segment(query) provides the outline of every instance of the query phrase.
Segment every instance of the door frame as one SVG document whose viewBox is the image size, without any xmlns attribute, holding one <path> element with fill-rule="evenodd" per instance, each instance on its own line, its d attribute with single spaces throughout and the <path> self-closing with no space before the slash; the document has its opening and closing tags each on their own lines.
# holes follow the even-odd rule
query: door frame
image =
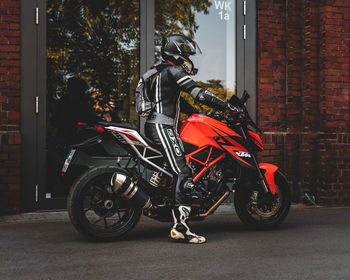
<svg viewBox="0 0 350 280">
<path fill-rule="evenodd" d="M 46 143 L 46 0 L 21 0 L 21 132 L 22 136 L 21 169 L 21 212 L 40 210 L 64 209 L 66 205 L 66 199 L 46 199 L 45 189 L 46 177 L 46 155 L 45 151 Z M 246 89 L 251 96 L 247 106 L 252 117 L 256 119 L 257 106 L 256 87 L 256 0 L 236 0 L 236 72 L 237 94 L 241 95 Z M 155 0 L 140 0 L 140 75 L 144 72 L 154 64 Z M 247 35 L 244 39 L 244 29 Z"/>
<path fill-rule="evenodd" d="M 21 23 L 21 94 L 21 133 L 22 137 L 21 146 L 21 211 L 25 212 L 37 209 L 37 205 L 38 199 L 36 190 L 38 189 L 37 180 L 37 120 L 36 108 L 37 80 L 36 67 L 37 69 L 37 37 L 36 14 L 36 9 L 37 5 L 36 1 L 31 1 L 21 0 L 21 13 L 20 17 Z"/>
<path fill-rule="evenodd" d="M 237 93 L 240 97 L 246 89 L 250 96 L 250 98 L 247 103 L 247 108 L 253 120 L 256 121 L 257 117 L 257 39 L 257 19 L 256 0 L 237 0 L 236 13 L 236 33 L 237 41 L 236 66 L 237 88 Z"/>
</svg>

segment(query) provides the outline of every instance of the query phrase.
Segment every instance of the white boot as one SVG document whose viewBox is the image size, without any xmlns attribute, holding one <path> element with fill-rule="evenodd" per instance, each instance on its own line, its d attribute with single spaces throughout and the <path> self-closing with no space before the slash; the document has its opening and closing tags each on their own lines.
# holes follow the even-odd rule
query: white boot
<svg viewBox="0 0 350 280">
<path fill-rule="evenodd" d="M 170 232 L 170 238 L 175 241 L 182 241 L 187 243 L 198 244 L 204 243 L 206 242 L 206 238 L 202 236 L 197 235 L 191 232 L 187 223 L 187 221 L 191 211 L 191 207 L 187 206 L 179 206 L 172 210 L 172 212 L 174 220 L 174 225 Z"/>
</svg>

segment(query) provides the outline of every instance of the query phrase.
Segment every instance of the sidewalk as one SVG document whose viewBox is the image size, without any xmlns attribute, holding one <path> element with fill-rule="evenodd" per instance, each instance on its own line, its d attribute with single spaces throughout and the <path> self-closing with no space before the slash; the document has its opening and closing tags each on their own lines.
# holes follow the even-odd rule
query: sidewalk
<svg viewBox="0 0 350 280">
<path fill-rule="evenodd" d="M 23 213 L 16 215 L 14 215 L 0 216 L 0 224 L 9 223 L 41 222 L 46 221 L 62 221 L 69 220 L 68 212 L 66 211 L 54 211 L 50 212 L 37 212 Z"/>
<path fill-rule="evenodd" d="M 14 215 L 0 216 L 0 224 L 9 223 L 21 223 L 44 222 L 67 221 L 69 221 L 69 218 L 68 213 L 65 209 L 64 211 L 57 211 L 37 212 L 23 213 L 16 215 Z M 233 213 L 234 209 L 233 205 L 222 205 L 217 209 L 215 213 Z"/>
<path fill-rule="evenodd" d="M 65 209 L 61 211 L 53 211 L 37 212 L 23 213 L 16 215 L 0 216 L 0 224 L 11 223 L 23 223 L 44 222 L 67 221 L 69 221 L 68 213 Z M 215 212 L 215 214 L 227 214 L 235 212 L 233 205 L 221 205 Z M 302 204 L 296 204 L 291 206 L 293 208 L 318 208 L 314 206 L 306 206 Z"/>
</svg>

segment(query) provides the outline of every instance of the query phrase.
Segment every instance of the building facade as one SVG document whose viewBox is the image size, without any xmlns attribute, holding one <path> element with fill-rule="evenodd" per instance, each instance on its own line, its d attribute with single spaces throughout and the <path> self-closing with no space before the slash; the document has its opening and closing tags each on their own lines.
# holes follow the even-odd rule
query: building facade
<svg viewBox="0 0 350 280">
<path fill-rule="evenodd" d="M 277 0 L 259 1 L 204 1 L 190 10 L 195 14 L 177 23 L 192 2 L 184 1 L 183 6 L 167 1 L 148 0 L 132 1 L 123 7 L 123 1 L 103 1 L 107 6 L 94 8 L 99 14 L 90 7 L 70 7 L 70 11 L 80 11 L 79 15 L 64 13 L 66 7 L 62 7 L 62 1 L 2 0 L 0 6 L 0 212 L 4 214 L 63 207 L 64 195 L 54 200 L 54 191 L 47 180 L 50 176 L 49 138 L 57 132 L 52 104 L 61 98 L 59 93 L 69 72 L 73 69 L 99 89 L 94 94 L 94 109 L 98 111 L 107 106 L 119 108 L 117 119 L 121 121 L 134 121 L 132 92 L 139 75 L 157 60 L 157 35 L 164 35 L 171 27 L 194 36 L 199 43 L 203 42 L 208 56 L 201 59 L 208 62 L 214 52 L 215 61 L 210 62 L 217 76 L 210 76 L 209 72 L 202 71 L 199 81 L 227 95 L 231 92 L 242 93 L 245 88 L 253 97 L 249 104 L 249 108 L 263 131 L 265 150 L 262 155 L 264 160 L 280 166 L 291 183 L 294 202 L 301 202 L 305 191 L 316 196 L 320 204 L 331 205 L 350 205 L 350 2 L 346 0 L 340 1 Z M 99 73 L 115 66 L 107 63 L 120 60 L 123 67 L 109 74 L 123 80 L 132 77 L 125 88 L 118 82 L 114 87 L 119 99 L 112 101 L 99 99 L 99 93 L 103 92 L 103 76 L 99 78 L 87 64 L 95 65 L 94 54 L 103 53 L 113 54 L 113 49 L 97 49 L 86 58 L 80 58 L 81 53 L 88 53 L 97 43 L 88 47 L 102 22 L 104 34 L 114 34 L 121 44 L 112 60 L 104 60 L 105 67 Z M 69 22 L 81 15 L 86 25 L 82 24 L 80 30 Z M 117 25 L 107 29 L 113 18 Z M 55 94 L 48 98 L 53 83 Z M 68 70 L 69 61 L 64 61 L 66 56 L 73 62 Z M 225 61 L 215 68 L 215 62 L 221 60 Z M 106 118 L 106 109 L 99 114 Z M 98 61 L 106 55 L 96 56 Z M 113 30 L 123 30 L 120 35 Z M 208 33 L 214 34 L 210 38 L 206 37 Z M 84 45 L 75 45 L 85 40 Z M 55 142 L 56 151 L 60 146 Z M 121 17 L 113 17 L 120 12 Z M 226 69 L 221 74 L 220 67 Z M 83 65 L 77 70 L 73 67 Z M 79 48 L 86 48 L 80 53 Z"/>
</svg>

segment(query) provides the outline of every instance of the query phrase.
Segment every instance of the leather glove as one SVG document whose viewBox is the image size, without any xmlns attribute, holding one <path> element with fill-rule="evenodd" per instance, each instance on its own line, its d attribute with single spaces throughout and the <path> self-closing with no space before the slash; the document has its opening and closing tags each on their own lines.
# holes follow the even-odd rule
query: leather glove
<svg viewBox="0 0 350 280">
<path fill-rule="evenodd" d="M 227 111 L 229 111 L 233 113 L 239 113 L 241 110 L 238 108 L 234 106 L 229 103 L 227 103 Z"/>
</svg>

